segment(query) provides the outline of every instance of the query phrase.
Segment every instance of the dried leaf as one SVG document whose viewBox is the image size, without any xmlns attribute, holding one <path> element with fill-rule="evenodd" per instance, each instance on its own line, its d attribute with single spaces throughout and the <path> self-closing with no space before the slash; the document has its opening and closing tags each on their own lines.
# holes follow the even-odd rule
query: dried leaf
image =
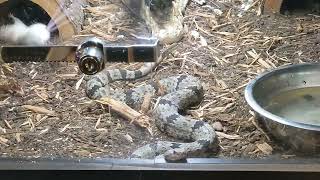
<svg viewBox="0 0 320 180">
<path fill-rule="evenodd" d="M 50 115 L 55 115 L 55 112 L 42 107 L 29 105 L 23 105 L 22 107 L 24 108 L 32 111 L 38 113 Z"/>
<path fill-rule="evenodd" d="M 268 155 L 272 154 L 273 149 L 269 144 L 265 142 L 266 143 L 259 144 L 257 145 L 258 149 L 262 151 L 264 154 Z"/>
</svg>

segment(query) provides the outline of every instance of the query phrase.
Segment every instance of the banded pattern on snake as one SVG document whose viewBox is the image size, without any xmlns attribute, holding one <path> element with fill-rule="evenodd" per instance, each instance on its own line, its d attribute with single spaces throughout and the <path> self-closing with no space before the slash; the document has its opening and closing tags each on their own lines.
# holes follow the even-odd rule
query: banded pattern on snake
<svg viewBox="0 0 320 180">
<path fill-rule="evenodd" d="M 140 69 L 132 71 L 120 69 L 104 70 L 90 78 L 87 82 L 87 86 L 86 93 L 89 98 L 93 99 L 97 99 L 108 96 L 122 102 L 135 109 L 139 109 L 139 107 L 142 103 L 145 94 L 157 95 L 160 90 L 165 91 L 163 96 L 161 96 L 152 113 L 156 125 L 160 130 L 168 135 L 186 141 L 184 142 L 173 142 L 161 141 L 151 144 L 146 145 L 138 149 L 133 152 L 131 158 L 137 158 L 148 159 L 162 157 L 169 161 L 181 160 L 192 157 L 203 157 L 207 153 L 212 153 L 216 151 L 218 147 L 217 142 L 217 138 L 214 129 L 206 122 L 189 118 L 182 116 L 179 112 L 183 111 L 191 106 L 199 104 L 203 100 L 204 91 L 199 79 L 190 75 L 176 75 L 162 79 L 157 82 L 152 82 L 126 91 L 122 90 L 113 90 L 108 84 L 119 80 L 134 80 L 142 77 L 148 74 L 154 67 L 156 63 L 145 63 Z"/>
</svg>

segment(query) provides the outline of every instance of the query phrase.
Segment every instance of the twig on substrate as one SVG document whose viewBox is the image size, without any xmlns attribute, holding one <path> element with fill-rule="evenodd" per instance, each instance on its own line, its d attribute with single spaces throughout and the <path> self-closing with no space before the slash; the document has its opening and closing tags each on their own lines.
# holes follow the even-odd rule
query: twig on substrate
<svg viewBox="0 0 320 180">
<path fill-rule="evenodd" d="M 151 127 L 150 129 L 150 124 L 151 118 L 145 115 L 138 112 L 127 105 L 111 98 L 109 97 L 104 97 L 95 101 L 101 104 L 108 105 L 109 108 L 113 111 L 118 112 L 116 113 L 123 117 L 131 123 L 132 123 L 148 130 L 150 134 L 152 134 Z"/>
<path fill-rule="evenodd" d="M 143 101 L 141 105 L 140 111 L 142 114 L 146 114 L 149 110 L 151 105 L 152 97 L 153 96 L 149 93 L 145 94 Z"/>
<path fill-rule="evenodd" d="M 4 121 L 7 128 L 12 129 L 13 129 L 9 122 L 8 121 L 4 119 L 3 121 Z"/>
<path fill-rule="evenodd" d="M 42 122 L 48 118 L 50 117 L 46 115 L 40 119 L 38 119 L 40 120 L 36 122 L 35 125 L 36 127 L 40 125 Z"/>
<path fill-rule="evenodd" d="M 1 144 L 8 147 L 9 145 L 8 144 L 9 140 L 5 138 L 0 136 L 0 144 Z"/>
<path fill-rule="evenodd" d="M 232 135 L 226 134 L 222 132 L 216 131 L 216 135 L 217 134 L 219 138 L 225 138 L 231 140 L 238 140 L 243 139 L 238 135 Z"/>
</svg>

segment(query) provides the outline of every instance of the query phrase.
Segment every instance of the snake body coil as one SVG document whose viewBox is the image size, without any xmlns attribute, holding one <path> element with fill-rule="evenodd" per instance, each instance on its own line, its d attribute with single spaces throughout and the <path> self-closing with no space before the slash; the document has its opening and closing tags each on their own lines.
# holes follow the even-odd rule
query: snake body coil
<svg viewBox="0 0 320 180">
<path fill-rule="evenodd" d="M 140 158 L 147 159 L 159 157 L 163 157 L 169 161 L 182 160 L 191 157 L 198 157 L 203 156 L 207 153 L 211 153 L 217 150 L 217 139 L 214 129 L 206 122 L 189 118 L 181 115 L 179 112 L 186 110 L 188 107 L 199 104 L 202 101 L 204 92 L 199 79 L 193 76 L 185 75 L 178 75 L 165 78 L 157 82 L 152 82 L 126 91 L 120 90 L 111 90 L 109 83 L 119 80 L 132 80 L 140 78 L 150 72 L 155 63 L 146 63 L 143 67 L 138 70 L 132 71 L 119 69 L 109 70 L 105 70 L 91 77 L 87 82 L 87 87 L 86 92 L 89 98 L 96 99 L 108 96 L 120 101 L 133 108 L 138 109 L 142 102 L 145 94 L 149 94 L 154 95 L 159 94 L 159 91 L 164 91 L 162 96 L 156 105 L 152 114 L 155 121 L 156 125 L 160 130 L 168 135 L 186 141 L 184 142 L 173 142 L 161 141 L 151 144 L 146 145 L 138 149 L 133 152 L 131 158 Z"/>
</svg>

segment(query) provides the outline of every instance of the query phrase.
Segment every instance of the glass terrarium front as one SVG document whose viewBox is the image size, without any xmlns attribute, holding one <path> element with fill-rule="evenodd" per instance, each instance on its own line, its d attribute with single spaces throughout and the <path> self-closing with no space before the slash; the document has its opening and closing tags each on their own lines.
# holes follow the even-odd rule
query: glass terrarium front
<svg viewBox="0 0 320 180">
<path fill-rule="evenodd" d="M 250 81 L 263 72 L 285 65 L 304 62 L 311 62 L 318 58 L 317 45 L 318 15 L 314 14 L 285 16 L 265 16 L 262 9 L 267 10 L 275 7 L 272 1 L 267 1 L 267 7 L 261 1 L 228 1 L 146 0 L 86 1 L 59 0 L 41 1 L 0 0 L 0 34 L 2 63 L 0 88 L 1 92 L 0 109 L 0 150 L 2 158 L 41 158 L 103 159 L 107 158 L 122 159 L 160 159 L 169 162 L 186 162 L 187 159 L 198 158 L 202 160 L 246 158 L 250 160 L 277 157 L 276 159 L 295 158 L 298 154 L 275 140 L 260 124 L 244 97 L 244 89 Z M 99 41 L 90 42 L 81 52 L 96 57 L 92 59 L 81 56 L 84 60 L 83 68 L 91 69 L 92 61 L 104 61 L 98 66 L 99 71 L 87 75 L 80 66 L 76 49 L 86 40 L 97 37 Z M 16 48 L 34 47 L 26 49 L 24 55 Z M 287 0 L 279 11 L 289 6 Z M 61 49 L 52 52 L 58 45 Z"/>
</svg>

